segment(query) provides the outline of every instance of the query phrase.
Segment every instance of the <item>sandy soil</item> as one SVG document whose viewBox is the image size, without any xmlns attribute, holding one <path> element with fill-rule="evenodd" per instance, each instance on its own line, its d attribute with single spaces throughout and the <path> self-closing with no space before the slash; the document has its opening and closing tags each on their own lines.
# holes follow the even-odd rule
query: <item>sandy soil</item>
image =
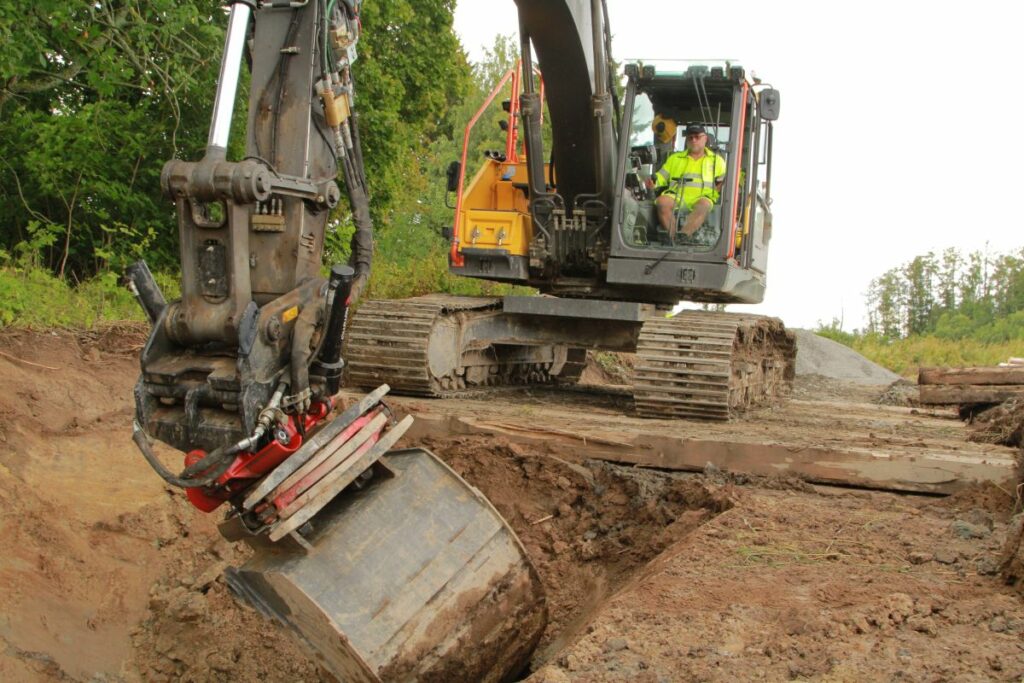
<svg viewBox="0 0 1024 683">
<path fill-rule="evenodd" d="M 397 401 L 427 425 L 416 437 L 484 492 L 519 533 L 548 590 L 552 620 L 534 662 L 533 681 L 674 680 L 1019 680 L 1024 674 L 1024 606 L 1018 593 L 995 574 L 1007 534 L 1015 500 L 998 486 L 974 487 L 947 499 L 813 486 L 789 476 L 766 477 L 670 473 L 594 461 L 585 444 L 565 434 L 583 428 L 599 440 L 658 434 L 769 441 L 798 428 L 821 443 L 836 438 L 836 425 L 845 424 L 850 438 L 887 443 L 918 453 L 933 448 L 998 448 L 966 442 L 964 428 L 952 420 L 874 404 L 862 388 L 822 381 L 802 383 L 789 409 L 761 411 L 752 422 L 721 425 L 667 424 L 632 417 L 623 397 L 572 392 L 512 392 L 492 401 Z M 219 539 L 214 517 L 194 510 L 152 473 L 130 445 L 131 390 L 137 371 L 138 330 L 118 328 L 108 334 L 8 333 L 0 337 L 0 437 L 6 445 L 0 461 L 0 634 L 0 681 L 257 681 L 322 681 L 325 675 L 278 629 L 232 599 L 219 575 L 225 566 L 244 561 L 245 551 Z M 449 428 L 467 415 L 509 427 L 497 436 Z M 161 451 L 169 464 L 179 456 Z"/>
</svg>

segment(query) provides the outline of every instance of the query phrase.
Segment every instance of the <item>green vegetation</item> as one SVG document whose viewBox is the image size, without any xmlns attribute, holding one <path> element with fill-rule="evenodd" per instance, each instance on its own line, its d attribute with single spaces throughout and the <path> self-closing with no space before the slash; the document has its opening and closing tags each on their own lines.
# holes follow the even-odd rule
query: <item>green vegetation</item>
<svg viewBox="0 0 1024 683">
<path fill-rule="evenodd" d="M 118 276 L 111 271 L 74 286 L 41 268 L 7 266 L 0 268 L 0 327 L 7 326 L 42 328 L 60 327 L 89 328 L 98 322 L 116 320 L 145 320 L 141 309 L 127 289 L 118 282 Z M 168 296 L 177 296 L 178 283 L 175 277 L 157 273 L 158 282 Z"/>
<path fill-rule="evenodd" d="M 0 227 L 0 326 L 88 326 L 101 319 L 141 319 L 141 312 L 117 279 L 127 263 L 145 257 L 170 298 L 177 290 L 177 231 L 173 208 L 159 193 L 159 175 L 164 162 L 172 158 L 197 159 L 204 149 L 227 16 L 219 0 L 161 0 L 124 4 L 13 1 L 0 8 L 0 37 L 9 48 L 0 53 L 0 210 L 5 218 Z M 464 125 L 515 60 L 516 46 L 512 37 L 502 37 L 481 64 L 470 65 L 451 28 L 455 0 L 376 0 L 363 6 L 363 32 L 354 74 L 359 90 L 359 114 L 375 230 L 376 254 L 369 296 L 402 297 L 438 291 L 472 294 L 502 294 L 513 288 L 449 276 L 442 228 L 451 223 L 453 211 L 445 206 L 445 169 L 460 155 Z M 499 128 L 502 94 L 482 117 L 471 139 L 467 177 L 471 177 L 485 149 L 502 149 L 505 137 Z M 347 206 L 341 205 L 331 220 L 324 257 L 325 266 L 347 259 L 352 226 Z M 229 158 L 243 156 L 245 107 L 237 108 Z M 249 96 L 243 76 L 240 102 Z"/>
<path fill-rule="evenodd" d="M 1024 249 L 1005 254 L 986 254 L 976 251 L 965 256 L 955 249 L 947 249 L 938 256 L 931 252 L 890 270 L 872 281 L 868 291 L 869 325 L 866 331 L 844 332 L 838 320 L 817 326 L 816 333 L 850 346 L 873 361 L 901 374 L 912 375 L 922 366 L 949 366 L 994 365 L 1012 356 L 1024 356 Z"/>
<path fill-rule="evenodd" d="M 142 3 L 73 3 L 15 0 L 0 7 L 0 37 L 7 48 L 0 57 L 0 211 L 5 218 L 0 228 L 0 249 L 31 251 L 40 265 L 62 278 L 85 280 L 109 270 L 118 270 L 143 252 L 154 270 L 177 266 L 176 226 L 172 206 L 160 194 L 159 177 L 164 161 L 174 158 L 199 159 L 205 146 L 227 15 L 220 0 L 148 0 Z M 362 19 L 364 30 L 354 76 L 359 86 L 360 122 L 368 176 L 371 180 L 373 218 L 384 233 L 391 229 L 404 200 L 423 198 L 425 181 L 437 175 L 430 151 L 437 141 L 450 141 L 459 122 L 458 105 L 471 95 L 471 70 L 451 28 L 454 0 L 379 0 L 365 5 Z M 246 111 L 238 106 L 229 157 L 242 157 Z M 342 207 L 335 218 L 341 226 L 349 222 Z M 239 100 L 249 96 L 244 81 Z"/>
<path fill-rule="evenodd" d="M 31 252 L 38 263 L 60 277 L 83 280 L 121 265 L 141 246 L 154 266 L 170 267 L 176 256 L 173 213 L 158 192 L 162 162 L 176 156 L 193 157 L 204 148 L 226 16 L 217 0 L 149 0 L 143 3 L 70 3 L 53 0 L 13 0 L 0 7 L 0 37 L 5 47 L 0 53 L 0 215 L 0 248 Z"/>
<path fill-rule="evenodd" d="M 938 256 L 931 252 L 890 270 L 871 282 L 868 293 L 869 315 L 869 331 L 891 339 L 930 334 L 948 340 L 972 339 L 985 342 L 996 343 L 1024 338 L 1024 248 L 1007 254 L 991 255 L 976 251 L 965 256 L 955 249 L 948 249 Z"/>
<path fill-rule="evenodd" d="M 1024 341 L 993 343 L 969 339 L 955 341 L 932 336 L 915 336 L 898 340 L 891 340 L 869 335 L 855 340 L 850 346 L 872 361 L 904 376 L 915 378 L 919 367 L 940 366 L 992 366 L 1005 361 L 1012 356 L 1019 356 L 1024 350 Z"/>
</svg>

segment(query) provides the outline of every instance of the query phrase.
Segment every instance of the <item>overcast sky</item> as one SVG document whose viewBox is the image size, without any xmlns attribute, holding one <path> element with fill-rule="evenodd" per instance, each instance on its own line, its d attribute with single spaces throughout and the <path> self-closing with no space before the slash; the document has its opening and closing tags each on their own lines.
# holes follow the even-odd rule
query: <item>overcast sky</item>
<svg viewBox="0 0 1024 683">
<path fill-rule="evenodd" d="M 615 58 L 678 59 L 731 58 L 781 91 L 781 116 L 776 125 L 773 179 L 774 225 L 765 302 L 752 310 L 782 317 L 788 325 L 806 327 L 842 316 L 847 330 L 865 325 L 865 293 L 871 278 L 920 254 L 949 247 L 1000 252 L 1024 246 L 1022 207 L 1024 176 L 1024 99 L 1018 79 L 1023 61 L 1024 3 L 982 0 L 968 3 L 899 1 L 858 3 L 734 1 L 709 5 L 699 13 L 687 14 L 684 9 L 700 5 L 643 0 L 608 0 Z M 479 59 L 498 33 L 516 33 L 517 19 L 513 0 L 459 0 L 454 25 L 471 59 Z M 686 29 L 699 20 L 698 30 Z"/>
</svg>

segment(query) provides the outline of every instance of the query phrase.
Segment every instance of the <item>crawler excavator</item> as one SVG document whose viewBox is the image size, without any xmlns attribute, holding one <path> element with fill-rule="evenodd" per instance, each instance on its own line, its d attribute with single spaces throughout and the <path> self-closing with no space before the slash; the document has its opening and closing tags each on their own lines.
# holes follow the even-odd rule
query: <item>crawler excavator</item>
<svg viewBox="0 0 1024 683">
<path fill-rule="evenodd" d="M 389 388 L 384 384 L 346 407 L 335 403 L 343 367 L 341 353 L 348 306 L 359 294 L 370 268 L 372 238 L 351 74 L 360 29 L 358 0 L 237 0 L 232 1 L 207 147 L 201 161 L 167 161 L 160 176 L 163 192 L 176 205 L 181 257 L 181 299 L 167 302 L 144 261 L 129 267 L 128 282 L 152 323 L 134 392 L 136 408 L 133 438 L 142 455 L 168 484 L 183 488 L 190 502 L 205 513 L 226 509 L 221 534 L 253 546 L 251 560 L 226 572 L 227 583 L 236 594 L 292 632 L 330 674 L 343 681 L 500 681 L 521 673 L 546 624 L 545 594 L 518 538 L 488 501 L 432 454 L 422 449 L 391 450 L 413 418 L 397 421 L 382 401 Z M 356 227 L 351 264 L 338 264 L 323 278 L 321 260 L 329 213 L 341 198 L 338 174 L 343 176 Z M 229 161 L 227 149 L 243 55 L 251 71 L 244 159 Z M 185 453 L 181 471 L 164 465 L 154 439 Z"/>
<path fill-rule="evenodd" d="M 477 298 L 430 295 L 409 300 L 364 302 L 353 319 L 346 339 L 349 383 L 369 387 L 386 381 L 394 391 L 423 396 L 447 396 L 494 386 L 579 379 L 588 348 L 637 352 L 632 391 L 638 413 L 644 417 L 727 419 L 750 406 L 773 401 L 794 377 L 795 341 L 778 319 L 712 311 L 686 311 L 669 318 L 665 313 L 681 300 L 716 304 L 761 302 L 765 291 L 768 247 L 772 229 L 771 200 L 772 130 L 779 113 L 779 94 L 731 62 L 626 64 L 623 101 L 617 97 L 605 0 L 517 0 L 521 46 L 520 67 L 514 74 L 505 153 L 489 153 L 470 182 L 465 183 L 466 154 L 449 169 L 449 191 L 457 194 L 449 257 L 449 271 L 461 276 L 536 287 L 542 295 Z M 724 186 L 704 225 L 690 238 L 674 239 L 659 221 L 649 179 L 661 160 L 650 136 L 652 123 L 701 124 L 713 138 L 712 148 L 727 164 Z M 551 123 L 552 149 L 544 150 L 541 131 L 542 97 L 533 73 L 536 52 Z M 521 132 L 526 154 L 516 147 Z"/>
</svg>

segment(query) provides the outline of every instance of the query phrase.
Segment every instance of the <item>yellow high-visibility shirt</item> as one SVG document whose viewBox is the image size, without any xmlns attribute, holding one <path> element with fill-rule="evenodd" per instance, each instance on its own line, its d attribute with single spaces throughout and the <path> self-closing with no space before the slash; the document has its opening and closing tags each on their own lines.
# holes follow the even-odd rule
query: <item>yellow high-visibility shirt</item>
<svg viewBox="0 0 1024 683">
<path fill-rule="evenodd" d="M 671 154 L 656 175 L 655 188 L 668 187 L 666 193 L 674 197 L 677 205 L 681 203 L 691 210 L 700 198 L 706 197 L 714 203 L 718 203 L 719 193 L 716 186 L 726 175 L 726 163 L 724 159 L 706 148 L 704 156 L 698 159 L 691 158 L 688 150 Z"/>
</svg>

